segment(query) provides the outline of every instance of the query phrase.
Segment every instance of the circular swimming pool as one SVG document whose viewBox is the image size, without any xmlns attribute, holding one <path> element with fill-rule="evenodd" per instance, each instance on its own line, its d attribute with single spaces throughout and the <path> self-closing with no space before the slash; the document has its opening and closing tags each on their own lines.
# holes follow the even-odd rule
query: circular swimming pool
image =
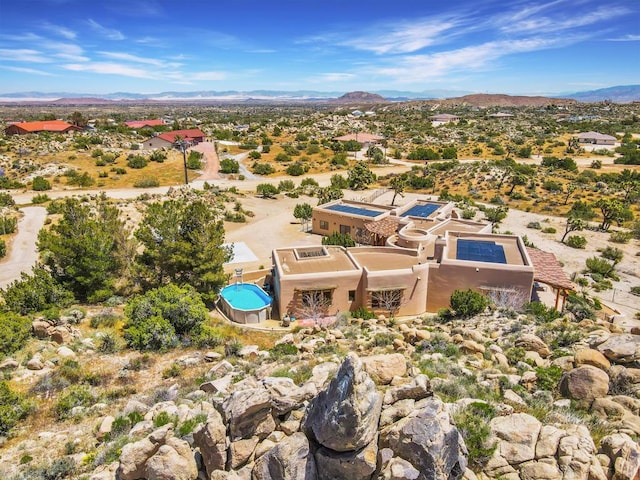
<svg viewBox="0 0 640 480">
<path fill-rule="evenodd" d="M 249 283 L 236 283 L 223 288 L 220 293 L 220 306 L 223 312 L 228 318 L 237 323 L 248 324 L 262 322 L 268 318 L 271 310 L 271 298 L 262 288 L 257 285 Z"/>
</svg>

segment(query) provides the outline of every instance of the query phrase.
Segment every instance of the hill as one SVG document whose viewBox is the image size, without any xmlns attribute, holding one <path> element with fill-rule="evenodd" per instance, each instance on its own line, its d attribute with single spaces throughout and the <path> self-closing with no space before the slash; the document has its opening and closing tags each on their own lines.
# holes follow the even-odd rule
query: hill
<svg viewBox="0 0 640 480">
<path fill-rule="evenodd" d="M 578 92 L 570 94 L 564 95 L 564 97 L 574 99 L 583 102 L 589 102 L 610 101 L 616 103 L 629 103 L 635 101 L 640 101 L 640 85 L 628 85 L 624 86 L 615 86 L 588 91 Z"/>
<path fill-rule="evenodd" d="M 536 107 L 541 107 L 554 104 L 557 105 L 563 105 L 577 103 L 574 99 L 544 97 L 540 96 L 515 96 L 500 94 L 473 94 L 460 97 L 445 99 L 439 103 L 451 105 L 469 105 L 479 107 L 488 107 L 492 106 L 509 107 L 529 106 Z"/>
<path fill-rule="evenodd" d="M 328 101 L 331 103 L 384 103 L 388 101 L 380 95 L 366 92 L 362 91 L 353 91 L 345 94 L 336 99 Z"/>
</svg>

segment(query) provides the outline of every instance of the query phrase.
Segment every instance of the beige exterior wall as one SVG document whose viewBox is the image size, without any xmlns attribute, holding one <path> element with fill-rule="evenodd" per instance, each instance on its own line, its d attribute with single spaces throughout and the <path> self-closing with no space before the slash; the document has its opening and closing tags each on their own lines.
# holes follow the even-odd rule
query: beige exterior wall
<svg viewBox="0 0 640 480">
<path fill-rule="evenodd" d="M 378 313 L 389 314 L 388 310 L 381 306 L 377 308 L 372 308 L 372 297 L 375 291 L 394 290 L 399 289 L 403 290 L 402 297 L 399 308 L 393 313 L 400 316 L 407 315 L 419 315 L 426 311 L 427 290 L 429 282 L 429 264 L 418 264 L 409 269 L 378 271 L 373 272 L 365 269 L 363 285 L 364 287 L 364 297 L 361 305 Z"/>
<path fill-rule="evenodd" d="M 144 148 L 156 148 L 171 147 L 172 145 L 171 143 L 161 138 L 157 137 L 152 138 L 144 141 L 143 146 L 144 144 Z"/>
<path fill-rule="evenodd" d="M 361 231 L 363 235 L 367 235 L 364 225 L 372 221 L 388 216 L 390 209 L 385 209 L 379 206 L 373 207 L 369 204 L 357 202 L 346 202 L 338 201 L 323 205 L 323 207 L 341 203 L 352 206 L 376 210 L 380 210 L 380 215 L 376 217 L 369 217 L 328 210 L 325 208 L 314 208 L 312 218 L 312 233 L 325 236 L 341 231 L 341 225 L 349 228 L 351 237 L 361 244 L 365 237 L 358 237 L 357 232 Z M 327 229 L 320 228 L 321 222 L 327 222 Z"/>
</svg>

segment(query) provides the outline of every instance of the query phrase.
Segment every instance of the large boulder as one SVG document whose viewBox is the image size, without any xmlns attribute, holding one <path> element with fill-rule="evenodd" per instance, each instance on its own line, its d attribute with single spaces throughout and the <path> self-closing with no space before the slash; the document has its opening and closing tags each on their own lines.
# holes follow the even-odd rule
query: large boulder
<svg viewBox="0 0 640 480">
<path fill-rule="evenodd" d="M 271 403 L 276 415 L 284 415 L 295 409 L 300 407 L 307 401 L 314 397 L 317 393 L 317 389 L 314 383 L 308 382 L 299 387 L 294 383 L 292 379 L 285 377 L 268 377 L 262 380 L 263 385 L 271 397 Z"/>
<path fill-rule="evenodd" d="M 436 397 L 431 397 L 415 403 L 415 409 L 410 415 L 383 429 L 380 433 L 379 448 L 387 448 L 393 451 L 394 456 L 403 459 L 419 472 L 417 480 L 458 480 L 462 478 L 466 469 L 466 447 L 462 438 L 452 421 L 442 401 Z"/>
<path fill-rule="evenodd" d="M 271 403 L 270 396 L 264 388 L 260 387 L 258 388 L 252 388 L 236 391 L 224 400 L 222 406 L 224 417 L 229 427 L 229 434 L 231 441 L 250 438 L 257 435 L 261 440 L 265 438 L 274 430 L 275 426 L 271 411 Z"/>
<path fill-rule="evenodd" d="M 586 348 L 575 353 L 575 362 L 577 366 L 590 365 L 605 371 L 607 371 L 610 369 L 611 365 L 609 361 L 600 351 L 592 349 Z"/>
<path fill-rule="evenodd" d="M 542 358 L 546 358 L 551 355 L 551 351 L 542 339 L 533 334 L 521 334 L 516 340 L 514 346 L 523 348 L 526 351 L 532 351 L 538 353 Z"/>
<path fill-rule="evenodd" d="M 611 459 L 611 467 L 612 480 L 637 480 L 640 476 L 640 446 L 629 436 L 623 433 L 617 433 L 604 437 L 601 442 L 601 451 Z"/>
<path fill-rule="evenodd" d="M 495 417 L 491 420 L 490 425 L 492 433 L 500 440 L 498 447 L 499 454 L 511 465 L 518 464 L 535 459 L 535 451 L 539 433 L 541 429 L 541 423 L 533 416 L 523 413 L 517 413 L 511 415 Z"/>
<path fill-rule="evenodd" d="M 346 358 L 335 376 L 331 381 L 326 389 L 320 392 L 310 403 L 302 423 L 303 431 L 321 445 L 337 452 L 353 451 L 363 448 L 372 441 L 377 432 L 382 403 L 382 396 L 377 392 L 374 382 L 364 370 L 362 363 L 356 354 L 351 353 Z"/>
<path fill-rule="evenodd" d="M 316 464 L 319 466 L 318 471 L 318 480 L 325 480 L 347 479 L 352 480 L 369 480 L 376 469 L 378 448 L 377 436 L 369 445 L 360 450 L 349 452 L 335 452 L 329 449 L 322 447 L 315 453 Z"/>
<path fill-rule="evenodd" d="M 362 362 L 365 369 L 376 383 L 383 385 L 390 384 L 394 376 L 404 377 L 407 373 L 406 360 L 405 356 L 399 353 L 393 354 L 384 354 L 371 356 L 362 358 Z"/>
<path fill-rule="evenodd" d="M 597 346 L 597 349 L 607 357 L 611 362 L 623 364 L 633 363 L 640 360 L 640 335 L 626 334 L 616 334 L 610 336 L 606 341 Z"/>
<path fill-rule="evenodd" d="M 226 427 L 221 416 L 216 410 L 208 412 L 207 423 L 193 434 L 194 446 L 199 448 L 201 453 L 206 471 L 210 476 L 216 470 L 224 470 L 227 460 L 227 452 Z"/>
<path fill-rule="evenodd" d="M 317 479 L 316 463 L 313 456 L 310 452 L 309 440 L 302 432 L 298 432 L 280 442 L 273 448 L 258 458 L 252 471 L 252 480 L 313 480 Z"/>
<path fill-rule="evenodd" d="M 148 480 L 195 480 L 198 476 L 198 471 L 194 456 L 187 442 L 177 438 L 173 437 L 168 439 L 167 443 L 161 446 L 158 450 L 146 463 L 146 474 L 145 478 Z"/>
<path fill-rule="evenodd" d="M 589 365 L 585 365 L 563 374 L 559 384 L 559 388 L 560 392 L 564 397 L 591 403 L 594 399 L 606 396 L 609 390 L 609 376 L 603 371 L 598 368 Z"/>
</svg>

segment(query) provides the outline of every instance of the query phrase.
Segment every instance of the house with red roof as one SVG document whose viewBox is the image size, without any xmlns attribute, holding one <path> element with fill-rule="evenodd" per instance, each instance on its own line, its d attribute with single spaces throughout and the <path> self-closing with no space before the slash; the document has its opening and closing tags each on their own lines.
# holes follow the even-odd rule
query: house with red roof
<svg viewBox="0 0 640 480">
<path fill-rule="evenodd" d="M 143 144 L 144 148 L 160 148 L 173 146 L 178 139 L 184 140 L 190 145 L 195 145 L 201 142 L 205 141 L 205 134 L 199 129 L 188 129 L 186 130 L 176 130 L 159 134 L 147 140 L 145 140 Z"/>
<path fill-rule="evenodd" d="M 64 121 L 58 120 L 49 120 L 45 121 L 23 122 L 11 124 L 5 128 L 5 135 L 22 135 L 26 134 L 44 132 L 63 133 L 67 133 L 75 131 L 81 131 L 82 128 Z"/>
<path fill-rule="evenodd" d="M 128 121 L 124 124 L 129 128 L 135 129 L 139 129 L 147 127 L 164 126 L 165 122 L 161 119 L 155 119 L 151 120 L 144 120 Z"/>
</svg>

